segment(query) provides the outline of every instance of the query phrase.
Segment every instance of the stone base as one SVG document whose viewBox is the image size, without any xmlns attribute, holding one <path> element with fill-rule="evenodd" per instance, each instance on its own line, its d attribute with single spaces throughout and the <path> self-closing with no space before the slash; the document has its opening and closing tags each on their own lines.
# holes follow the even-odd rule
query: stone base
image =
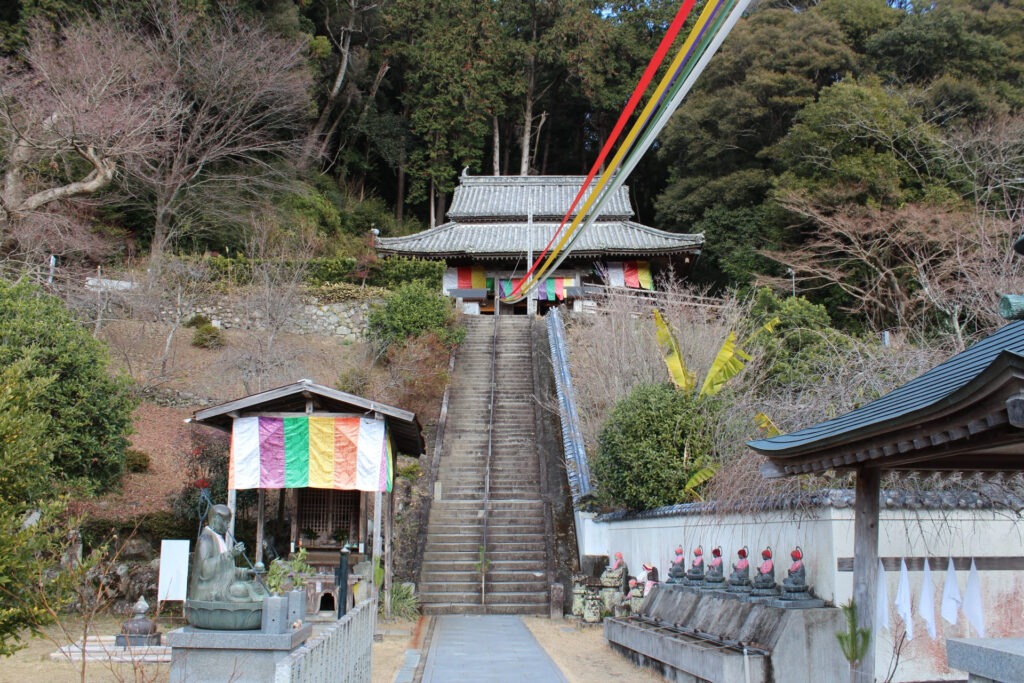
<svg viewBox="0 0 1024 683">
<path fill-rule="evenodd" d="M 172 648 L 170 676 L 170 683 L 222 683 L 227 680 L 249 683 L 274 683 L 276 664 L 290 655 L 292 651 L 302 645 L 312 634 L 312 625 L 306 624 L 290 633 L 265 633 L 261 631 L 215 631 L 188 626 L 168 633 L 167 642 Z"/>
<path fill-rule="evenodd" d="M 154 634 L 119 634 L 115 636 L 115 646 L 123 648 L 142 646 L 160 646 L 162 643 L 162 633 L 156 633 Z"/>
<path fill-rule="evenodd" d="M 1024 680 L 1024 638 L 948 638 L 946 646 L 948 662 L 951 669 L 968 672 L 969 683 L 1006 683 Z"/>
<path fill-rule="evenodd" d="M 824 607 L 825 603 L 824 600 L 818 599 L 812 597 L 804 599 L 790 599 L 782 598 L 769 600 L 764 603 L 769 606 L 785 609 L 807 609 Z"/>
<path fill-rule="evenodd" d="M 705 579 L 703 583 L 703 588 L 710 590 L 726 590 L 727 584 L 723 581 L 709 581 Z"/>
</svg>

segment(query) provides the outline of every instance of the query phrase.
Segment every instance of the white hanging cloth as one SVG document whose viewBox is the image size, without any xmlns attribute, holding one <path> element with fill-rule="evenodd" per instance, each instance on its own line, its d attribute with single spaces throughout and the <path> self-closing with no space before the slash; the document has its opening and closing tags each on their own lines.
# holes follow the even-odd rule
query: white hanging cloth
<svg viewBox="0 0 1024 683">
<path fill-rule="evenodd" d="M 956 579 L 954 564 L 952 558 L 949 558 L 942 598 L 941 609 L 941 615 L 950 625 L 956 625 L 958 618 L 958 612 L 962 601 Z"/>
<path fill-rule="evenodd" d="M 926 557 L 924 561 L 922 585 L 918 611 L 924 621 L 930 637 L 934 640 L 937 638 L 934 597 L 934 587 L 932 579 L 929 561 Z"/>
<path fill-rule="evenodd" d="M 878 575 L 876 587 L 876 608 L 875 623 L 878 630 L 890 630 L 889 611 L 889 602 L 885 571 L 882 561 L 879 558 L 878 565 Z"/>
<path fill-rule="evenodd" d="M 913 639 L 912 602 L 908 572 L 905 559 L 901 558 L 901 564 L 899 581 L 895 605 L 897 613 L 903 621 L 906 635 L 908 641 Z"/>
<path fill-rule="evenodd" d="M 982 597 L 979 578 L 974 559 L 972 558 L 970 571 L 964 595 L 963 610 L 965 617 L 977 633 L 977 637 L 985 638 L 985 631 L 983 613 Z"/>
</svg>

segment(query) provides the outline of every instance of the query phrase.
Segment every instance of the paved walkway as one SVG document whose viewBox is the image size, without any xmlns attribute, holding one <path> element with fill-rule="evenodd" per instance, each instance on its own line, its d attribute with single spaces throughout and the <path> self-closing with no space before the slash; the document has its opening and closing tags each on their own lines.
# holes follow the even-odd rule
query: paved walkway
<svg viewBox="0 0 1024 683">
<path fill-rule="evenodd" d="M 490 615 L 436 615 L 423 672 L 422 683 L 519 683 L 524 680 L 533 683 L 567 683 L 567 680 L 518 616 Z"/>
</svg>

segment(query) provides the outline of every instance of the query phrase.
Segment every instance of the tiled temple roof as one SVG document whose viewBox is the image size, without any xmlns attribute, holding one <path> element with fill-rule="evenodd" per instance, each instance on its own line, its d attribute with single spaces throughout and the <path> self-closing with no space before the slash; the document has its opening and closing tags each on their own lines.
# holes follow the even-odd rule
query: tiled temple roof
<svg viewBox="0 0 1024 683">
<path fill-rule="evenodd" d="M 547 245 L 584 179 L 580 176 L 463 176 L 456 190 L 447 223 L 411 236 L 377 239 L 377 250 L 383 255 L 400 255 L 432 258 L 471 257 L 475 259 L 494 259 L 525 256 L 530 249 L 536 256 Z M 666 232 L 628 220 L 633 216 L 627 187 L 621 187 L 614 194 L 596 221 L 578 237 L 571 251 L 577 257 L 640 257 L 700 251 L 704 241 L 703 234 L 683 234 Z"/>
<path fill-rule="evenodd" d="M 510 255 L 525 255 L 531 244 L 535 257 L 547 245 L 559 223 L 517 223 L 469 224 L 452 222 L 410 236 L 378 239 L 377 250 L 382 254 L 406 255 L 419 254 L 440 258 L 466 255 L 479 259 L 492 258 L 506 258 Z M 575 256 L 627 256 L 656 255 L 699 251 L 703 244 L 703 234 L 679 234 L 669 233 L 629 221 L 597 221 L 579 237 L 571 249 Z"/>
</svg>

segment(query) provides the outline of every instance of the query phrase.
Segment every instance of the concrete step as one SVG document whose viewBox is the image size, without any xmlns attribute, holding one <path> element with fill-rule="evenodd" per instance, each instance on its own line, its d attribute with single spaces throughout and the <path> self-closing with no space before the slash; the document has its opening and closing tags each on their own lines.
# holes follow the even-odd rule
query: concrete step
<svg viewBox="0 0 1024 683">
<path fill-rule="evenodd" d="M 451 614 L 462 614 L 483 615 L 487 614 L 504 615 L 546 615 L 548 611 L 547 604 L 537 605 L 500 605 L 488 604 L 483 606 L 478 603 L 463 603 L 431 604 L 423 605 L 423 613 L 432 616 Z"/>
</svg>

